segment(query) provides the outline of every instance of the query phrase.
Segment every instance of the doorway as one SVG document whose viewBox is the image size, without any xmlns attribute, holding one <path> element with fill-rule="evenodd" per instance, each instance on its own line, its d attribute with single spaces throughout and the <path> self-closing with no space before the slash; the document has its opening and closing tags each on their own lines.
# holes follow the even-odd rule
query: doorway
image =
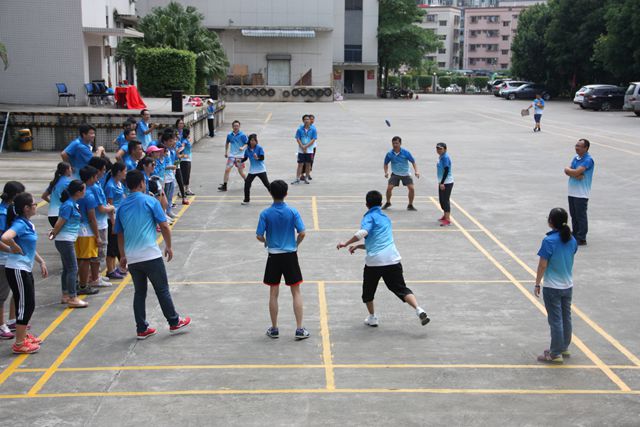
<svg viewBox="0 0 640 427">
<path fill-rule="evenodd" d="M 102 69 L 102 48 L 99 46 L 88 46 L 88 55 L 89 77 L 89 81 L 98 80 L 103 80 Z"/>
<path fill-rule="evenodd" d="M 347 94 L 364 94 L 365 74 L 365 70 L 344 70 L 344 92 Z"/>
<path fill-rule="evenodd" d="M 290 86 L 290 60 L 278 59 L 269 59 L 267 63 L 267 84 L 270 86 Z"/>
</svg>

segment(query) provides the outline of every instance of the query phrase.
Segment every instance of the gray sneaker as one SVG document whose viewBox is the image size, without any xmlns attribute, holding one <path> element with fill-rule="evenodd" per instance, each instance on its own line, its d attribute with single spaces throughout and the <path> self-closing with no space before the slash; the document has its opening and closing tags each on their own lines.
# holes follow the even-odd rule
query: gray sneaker
<svg viewBox="0 0 640 427">
<path fill-rule="evenodd" d="M 306 339 L 310 337 L 310 333 L 303 327 L 304 328 L 296 329 L 295 336 L 295 340 L 301 340 Z"/>
</svg>

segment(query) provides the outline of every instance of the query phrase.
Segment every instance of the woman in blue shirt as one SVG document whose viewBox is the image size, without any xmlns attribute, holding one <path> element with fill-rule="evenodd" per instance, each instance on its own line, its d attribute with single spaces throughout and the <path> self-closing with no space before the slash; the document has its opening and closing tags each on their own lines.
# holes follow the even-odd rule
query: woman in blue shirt
<svg viewBox="0 0 640 427">
<path fill-rule="evenodd" d="M 269 193 L 270 185 L 267 175 L 267 170 L 264 164 L 265 153 L 262 147 L 258 143 L 257 134 L 251 134 L 248 139 L 248 146 L 244 153 L 244 156 L 242 162 L 250 161 L 250 168 L 247 176 L 245 180 L 244 191 L 244 199 L 241 204 L 246 205 L 250 203 L 250 191 L 253 180 L 258 176 Z"/>
<path fill-rule="evenodd" d="M 65 162 L 59 162 L 53 179 L 41 197 L 44 200 L 49 203 L 48 212 L 48 218 L 52 228 L 55 224 L 58 216 L 58 211 L 61 205 L 60 196 L 72 179 L 71 176 L 72 172 L 70 164 Z"/>
<path fill-rule="evenodd" d="M 190 188 L 190 180 L 192 160 L 192 144 L 190 140 L 190 130 L 186 128 L 182 130 L 182 135 L 176 147 L 179 154 L 181 175 L 182 181 L 185 188 L 185 196 L 191 196 L 195 195 Z"/>
<path fill-rule="evenodd" d="M 62 264 L 61 283 L 62 293 L 61 304 L 66 304 L 70 308 L 84 308 L 88 306 L 87 302 L 80 300 L 77 296 L 76 280 L 78 272 L 78 266 L 75 249 L 75 242 L 77 239 L 81 220 L 81 216 L 78 204 L 78 200 L 84 197 L 86 192 L 86 186 L 81 180 L 74 180 L 69 183 L 68 189 L 64 191 L 61 198 L 62 204 L 59 211 L 58 219 L 49 235 L 49 240 L 55 240 L 55 246 L 60 255 Z"/>
<path fill-rule="evenodd" d="M 123 181 L 125 180 L 127 169 L 123 162 L 117 162 L 112 166 L 111 173 L 111 177 L 105 187 L 105 194 L 108 204 L 114 206 L 116 210 L 115 213 L 117 216 L 117 210 L 125 197 L 125 187 Z M 108 244 L 106 257 L 107 277 L 117 280 L 124 278 L 126 273 L 120 270 L 116 265 L 116 260 L 120 257 L 117 239 L 117 235 L 113 233 L 113 228 L 115 221 L 115 215 L 110 217 L 108 224 Z"/>
<path fill-rule="evenodd" d="M 571 342 L 572 333 L 571 310 L 572 291 L 573 287 L 572 273 L 574 258 L 577 248 L 577 243 L 568 225 L 568 214 L 563 208 L 555 208 L 550 211 L 548 219 L 548 224 L 552 229 L 543 240 L 538 255 L 540 257 L 537 272 L 534 293 L 536 297 L 540 297 L 541 283 L 544 278 L 544 286 L 543 297 L 547 313 L 551 334 L 551 347 L 538 357 L 538 361 L 546 363 L 562 364 L 570 355 L 568 348 Z"/>
<path fill-rule="evenodd" d="M 28 325 L 35 308 L 35 290 L 32 270 L 35 259 L 40 264 L 42 276 L 46 278 L 48 274 L 45 262 L 36 251 L 37 233 L 34 226 L 30 220 L 36 213 L 38 207 L 30 193 L 20 193 L 15 197 L 12 209 L 8 212 L 7 223 L 9 227 L 3 234 L 1 238 L 2 243 L 9 247 L 10 252 L 5 265 L 5 272 L 11 288 L 16 309 L 16 340 L 12 348 L 13 352 L 17 354 L 30 354 L 38 351 L 41 340 L 27 332 Z"/>
</svg>

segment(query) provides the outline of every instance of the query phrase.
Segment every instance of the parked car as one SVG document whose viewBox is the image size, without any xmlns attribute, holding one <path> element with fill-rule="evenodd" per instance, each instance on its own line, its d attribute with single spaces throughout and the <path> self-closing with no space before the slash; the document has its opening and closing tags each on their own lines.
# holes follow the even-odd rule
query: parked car
<svg viewBox="0 0 640 427">
<path fill-rule="evenodd" d="M 537 84 L 531 83 L 526 83 L 515 88 L 505 89 L 502 92 L 502 97 L 509 100 L 520 99 L 531 99 L 535 98 L 535 95 L 539 93 L 541 94 L 544 100 L 549 100 L 551 96 L 550 92 L 546 89 L 544 85 Z"/>
<path fill-rule="evenodd" d="M 513 90 L 523 85 L 532 82 L 522 81 L 518 81 L 514 80 L 512 81 L 507 81 L 503 83 L 502 84 L 498 93 L 498 96 L 503 97 L 504 92 Z"/>
<path fill-rule="evenodd" d="M 624 100 L 623 109 L 628 111 L 632 111 L 638 116 L 640 116 L 640 82 L 634 82 L 629 85 L 625 94 Z"/>
<path fill-rule="evenodd" d="M 624 104 L 625 90 L 624 88 L 615 87 L 613 88 L 595 88 L 589 89 L 584 93 L 584 97 L 582 107 L 597 110 L 608 111 L 614 109 L 622 109 Z"/>
<path fill-rule="evenodd" d="M 462 92 L 462 88 L 456 84 L 450 84 L 445 90 L 446 93 L 460 93 Z"/>
<path fill-rule="evenodd" d="M 503 83 L 510 81 L 512 80 L 510 79 L 497 79 L 490 83 L 490 84 L 489 90 L 494 96 L 499 97 L 499 91 L 501 88 Z"/>
<path fill-rule="evenodd" d="M 613 89 L 618 87 L 614 85 L 600 84 L 590 84 L 592 85 L 587 85 L 580 88 L 576 93 L 573 100 L 573 104 L 578 104 L 581 108 L 585 108 L 583 105 L 584 95 L 586 91 L 590 89 L 602 88 L 606 88 Z"/>
</svg>

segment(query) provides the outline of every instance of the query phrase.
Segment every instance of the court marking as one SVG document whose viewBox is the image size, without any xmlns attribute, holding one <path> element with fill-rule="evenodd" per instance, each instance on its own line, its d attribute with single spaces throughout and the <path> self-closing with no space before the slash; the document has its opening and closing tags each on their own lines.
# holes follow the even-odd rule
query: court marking
<svg viewBox="0 0 640 427">
<path fill-rule="evenodd" d="M 335 390 L 335 379 L 333 365 L 333 358 L 331 350 L 330 334 L 328 318 L 328 312 L 325 288 L 325 283 L 321 281 L 317 283 L 318 291 L 320 320 L 320 329 L 322 344 L 322 354 L 325 371 L 326 387 L 329 390 Z"/>
<path fill-rule="evenodd" d="M 273 114 L 272 112 L 269 112 L 266 118 L 263 123 L 264 124 L 266 125 L 271 119 Z"/>
<path fill-rule="evenodd" d="M 511 284 L 511 280 L 468 280 L 464 279 L 456 280 L 446 279 L 442 280 L 432 279 L 427 280 L 405 280 L 406 283 L 411 284 L 496 284 Z M 170 285 L 186 285 L 190 284 L 197 285 L 239 285 L 246 284 L 248 285 L 263 284 L 262 281 L 187 281 L 170 281 Z M 362 280 L 305 280 L 304 283 L 308 285 L 322 282 L 326 284 L 362 284 Z M 535 280 L 522 280 L 521 282 L 535 283 Z"/>
<path fill-rule="evenodd" d="M 609 334 L 593 320 L 588 317 L 585 313 L 572 303 L 572 310 L 595 331 L 600 335 L 633 363 L 637 366 L 640 366 L 640 359 Z M 522 267 L 526 271 L 535 278 L 537 273 L 531 268 L 492 233 L 477 220 L 452 199 L 452 204 L 481 230 L 508 255 Z"/>
<path fill-rule="evenodd" d="M 251 232 L 255 232 L 255 228 L 231 228 L 227 229 L 223 228 L 213 228 L 209 229 L 174 229 L 173 232 L 180 233 L 210 233 L 233 232 L 241 232 L 246 233 Z M 441 227 L 438 228 L 412 229 L 394 229 L 394 232 L 409 232 L 413 233 L 422 232 L 432 232 L 455 233 L 461 232 L 455 228 Z M 316 228 L 316 218 L 314 218 L 314 229 L 310 230 L 308 229 L 304 232 L 354 232 L 354 228 Z M 476 229 L 466 230 L 472 232 L 480 232 L 483 230 Z"/>
<path fill-rule="evenodd" d="M 545 308 L 538 300 L 534 298 L 526 288 L 498 261 L 470 234 L 465 232 L 463 227 L 452 215 L 451 220 L 455 226 L 461 229 L 466 238 L 499 270 L 519 289 L 528 300 L 546 316 L 546 312 Z M 572 342 L 596 365 L 597 365 L 604 374 L 623 391 L 631 391 L 630 387 L 616 374 L 593 352 L 589 348 L 580 338 L 573 334 Z M 431 199 L 434 205 L 439 206 L 433 196 Z"/>
<path fill-rule="evenodd" d="M 117 298 L 131 280 L 131 275 L 127 275 L 94 315 L 91 318 L 63 351 L 49 367 L 45 372 L 31 388 L 27 394 L 34 397 L 46 384 L 77 346 L 91 330 Z M 176 216 L 176 219 L 173 225 L 177 223 L 184 213 L 191 205 L 184 205 Z M 164 240 L 161 234 L 157 239 L 155 243 L 159 244 Z"/>
</svg>

